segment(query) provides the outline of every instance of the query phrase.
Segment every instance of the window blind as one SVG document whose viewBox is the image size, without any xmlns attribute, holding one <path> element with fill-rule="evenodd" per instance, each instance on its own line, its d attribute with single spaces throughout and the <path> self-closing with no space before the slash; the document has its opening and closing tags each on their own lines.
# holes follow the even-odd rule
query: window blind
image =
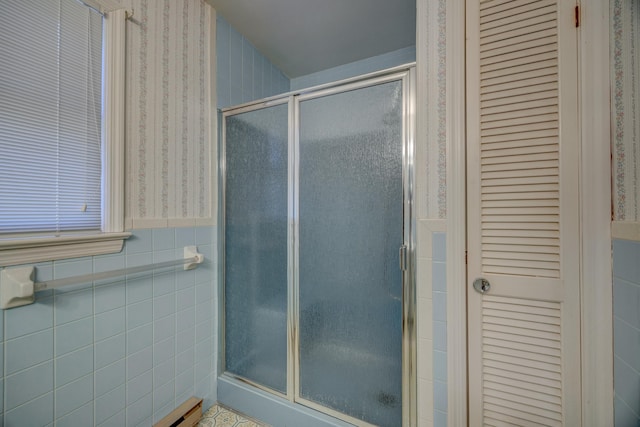
<svg viewBox="0 0 640 427">
<path fill-rule="evenodd" d="M 74 0 L 43 1 L 39 0 L 2 0 L 0 4 L 0 116 L 0 234 L 44 232 L 51 233 L 80 230 L 99 230 L 101 226 L 101 161 L 102 15 Z"/>
</svg>

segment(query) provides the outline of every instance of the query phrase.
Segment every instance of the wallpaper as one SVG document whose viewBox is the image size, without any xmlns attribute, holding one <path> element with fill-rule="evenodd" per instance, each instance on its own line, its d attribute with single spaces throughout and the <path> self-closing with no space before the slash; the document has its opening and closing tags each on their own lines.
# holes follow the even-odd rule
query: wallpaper
<svg viewBox="0 0 640 427">
<path fill-rule="evenodd" d="M 614 221 L 640 221 L 640 76 L 640 58 L 638 54 L 640 47 L 640 2 L 629 0 L 611 0 L 611 56 L 612 98 L 611 102 L 612 110 L 613 197 Z"/>
<path fill-rule="evenodd" d="M 127 68 L 126 73 L 127 95 L 127 118 L 126 141 L 127 175 L 126 214 L 128 226 L 133 228 L 165 226 L 194 225 L 192 220 L 204 220 L 203 224 L 212 217 L 212 179 L 211 175 L 213 118 L 211 108 L 212 52 L 212 34 L 215 30 L 215 11 L 202 0 L 132 0 L 130 4 L 134 12 L 127 25 Z"/>
</svg>

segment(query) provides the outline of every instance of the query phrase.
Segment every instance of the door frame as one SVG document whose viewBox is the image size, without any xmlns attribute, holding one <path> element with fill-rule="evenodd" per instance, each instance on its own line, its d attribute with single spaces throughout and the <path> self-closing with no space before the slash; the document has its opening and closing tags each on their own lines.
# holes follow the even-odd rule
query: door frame
<svg viewBox="0 0 640 427">
<path fill-rule="evenodd" d="M 612 302 L 610 112 L 605 106 L 609 106 L 609 3 L 598 0 L 582 0 L 579 5 L 578 60 L 580 155 L 580 230 L 581 320 L 582 418 L 584 426 L 613 425 L 613 353 Z M 465 38 L 466 16 L 465 0 L 446 0 L 446 79 L 447 219 L 447 343 L 448 365 L 448 426 L 466 426 L 468 420 L 466 274 L 466 133 Z M 428 23 L 418 22 L 419 27 Z M 419 99 L 417 103 L 429 101 Z"/>
</svg>

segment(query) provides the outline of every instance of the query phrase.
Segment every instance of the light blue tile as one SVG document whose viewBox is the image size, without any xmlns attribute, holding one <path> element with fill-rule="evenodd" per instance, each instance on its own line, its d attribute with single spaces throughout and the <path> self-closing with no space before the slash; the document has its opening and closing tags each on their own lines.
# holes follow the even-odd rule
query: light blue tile
<svg viewBox="0 0 640 427">
<path fill-rule="evenodd" d="M 176 273 L 170 271 L 168 272 L 166 271 L 160 274 L 155 274 L 153 278 L 153 296 L 155 297 L 164 295 L 175 292 Z"/>
<path fill-rule="evenodd" d="M 123 410 L 112 416 L 102 423 L 97 425 L 99 426 L 97 427 L 121 427 L 125 425 L 125 411 Z"/>
<path fill-rule="evenodd" d="M 55 390 L 55 415 L 57 419 L 79 408 L 89 402 L 93 400 L 94 395 L 93 382 L 93 375 L 88 375 L 64 386 L 60 387 Z"/>
<path fill-rule="evenodd" d="M 153 247 L 154 252 L 169 249 L 175 248 L 175 230 L 172 228 L 158 228 L 158 229 L 152 229 Z"/>
<path fill-rule="evenodd" d="M 432 294 L 433 299 L 432 303 L 433 307 L 433 321 L 439 321 L 446 322 L 446 294 L 441 292 L 437 292 L 433 291 Z"/>
<path fill-rule="evenodd" d="M 153 397 L 153 406 L 156 408 L 160 408 L 170 403 L 173 404 L 175 395 L 174 390 L 175 385 L 173 380 L 161 386 L 154 386 Z"/>
<path fill-rule="evenodd" d="M 203 378 L 205 377 L 212 372 L 212 356 L 207 359 L 197 361 L 194 368 L 195 370 L 195 377 L 198 378 Z"/>
<path fill-rule="evenodd" d="M 94 305 L 95 313 L 97 314 L 117 308 L 121 307 L 125 305 L 125 282 L 119 282 L 117 283 L 95 287 L 94 292 Z"/>
<path fill-rule="evenodd" d="M 169 359 L 175 356 L 175 341 L 174 336 L 164 341 L 154 344 L 153 349 L 153 365 L 156 366 Z"/>
<path fill-rule="evenodd" d="M 209 319 L 211 319 L 212 315 L 212 301 L 206 301 L 204 302 L 198 302 L 196 305 L 196 323 L 200 323 Z"/>
<path fill-rule="evenodd" d="M 194 370 L 193 367 L 190 367 L 183 372 L 177 375 L 175 379 L 175 389 L 176 397 L 186 393 L 194 388 L 195 384 Z M 176 399 L 179 404 L 181 401 Z"/>
<path fill-rule="evenodd" d="M 176 330 L 178 334 L 188 329 L 194 329 L 195 325 L 195 311 L 191 308 L 187 308 L 187 309 L 179 311 L 177 313 L 176 320 L 177 326 Z"/>
<path fill-rule="evenodd" d="M 0 380 L 0 413 L 1 415 L 4 411 L 4 380 Z M 1 426 L 1 421 L 0 424 Z M 1 420 L 1 416 L 0 418 Z"/>
<path fill-rule="evenodd" d="M 125 386 L 121 385 L 115 389 L 95 399 L 95 422 L 99 424 L 105 421 L 115 414 L 121 411 L 125 408 Z"/>
<path fill-rule="evenodd" d="M 93 317 L 88 317 L 83 319 L 65 324 L 56 328 L 55 339 L 55 353 L 57 357 L 67 353 L 90 345 L 93 341 Z"/>
<path fill-rule="evenodd" d="M 177 348 L 183 349 L 193 347 L 195 346 L 195 331 L 192 329 L 188 329 L 181 332 L 178 332 L 176 336 L 176 342 Z"/>
<path fill-rule="evenodd" d="M 154 251 L 153 254 L 153 263 L 158 263 L 170 261 L 173 261 L 177 259 L 183 258 L 184 250 L 172 248 L 170 249 Z M 154 274 L 158 275 L 165 274 L 165 272 L 170 271 L 170 269 L 165 269 L 163 270 L 157 269 Z M 181 256 L 176 256 L 177 253 Z"/>
<path fill-rule="evenodd" d="M 153 343 L 153 326 L 152 322 L 137 328 L 128 330 L 127 333 L 127 354 L 130 355 L 139 351 L 146 347 L 150 347 Z"/>
<path fill-rule="evenodd" d="M 438 411 L 447 412 L 447 385 L 439 381 L 433 381 L 434 391 L 434 397 L 433 395 L 434 403 L 434 409 Z"/>
<path fill-rule="evenodd" d="M 191 397 L 195 395 L 195 386 L 193 385 L 184 392 L 180 394 L 176 394 L 176 402 L 184 402 L 190 398 Z"/>
<path fill-rule="evenodd" d="M 154 320 L 173 314 L 176 310 L 175 295 L 174 293 L 169 294 L 154 298 L 153 305 L 153 316 Z"/>
<path fill-rule="evenodd" d="M 154 387 L 159 387 L 157 386 L 163 385 L 175 378 L 175 358 L 171 358 L 153 368 L 153 381 Z"/>
<path fill-rule="evenodd" d="M 67 260 L 55 261 L 53 265 L 54 271 L 54 278 L 58 279 L 89 274 L 93 273 L 93 259 L 89 256 L 84 258 L 75 258 L 71 260 Z M 72 286 L 68 286 L 62 289 L 57 289 L 55 293 L 61 293 L 74 291 L 92 285 L 91 281 L 85 283 Z"/>
<path fill-rule="evenodd" d="M 89 426 L 93 425 L 94 420 L 93 401 L 72 412 L 63 417 L 56 420 L 55 427 L 68 427 Z"/>
<path fill-rule="evenodd" d="M 186 289 L 195 286 L 195 273 L 197 269 L 194 270 L 180 271 L 176 273 L 176 289 L 179 290 Z"/>
<path fill-rule="evenodd" d="M 95 340 L 99 341 L 125 332 L 125 309 L 123 307 L 117 309 L 105 312 L 95 316 Z"/>
<path fill-rule="evenodd" d="M 617 317 L 634 327 L 640 330 L 640 285 L 633 284 L 622 279 L 614 277 L 613 298 L 614 307 L 613 308 L 613 314 Z"/>
<path fill-rule="evenodd" d="M 153 255 L 150 251 L 145 253 L 138 253 L 127 255 L 125 263 L 126 261 L 127 268 L 132 267 L 136 267 L 149 265 L 153 263 Z M 145 272 L 136 273 L 127 275 L 126 278 L 128 288 L 127 291 L 127 302 L 132 302 L 133 301 L 130 295 L 129 289 L 129 285 L 134 283 L 134 282 L 147 280 L 151 282 L 152 276 L 152 272 L 145 271 Z"/>
<path fill-rule="evenodd" d="M 195 352 L 196 350 L 195 357 L 196 363 L 205 360 L 211 360 L 212 356 L 213 346 L 211 338 L 197 343 L 195 347 Z"/>
<path fill-rule="evenodd" d="M 640 374 L 632 369 L 630 366 L 618 357 L 614 357 L 614 381 L 615 395 L 629 404 L 636 404 L 633 410 L 640 412 Z"/>
<path fill-rule="evenodd" d="M 53 361 L 48 362 L 31 368 L 5 378 L 5 410 L 10 410 L 31 400 L 53 390 Z"/>
<path fill-rule="evenodd" d="M 4 423 L 6 427 L 21 426 L 44 426 L 54 422 L 54 400 L 53 393 L 48 393 L 18 408 L 9 411 L 4 414 Z"/>
<path fill-rule="evenodd" d="M 134 234 L 130 238 L 126 240 L 125 247 L 126 253 L 127 255 L 140 253 L 151 252 L 153 248 L 152 229 L 139 229 L 134 231 Z"/>
<path fill-rule="evenodd" d="M 178 312 L 195 306 L 195 287 L 184 289 L 176 292 L 176 307 Z"/>
<path fill-rule="evenodd" d="M 625 240 L 619 240 L 617 239 L 613 241 L 613 270 L 614 276 L 636 284 L 640 284 L 640 262 L 637 261 L 640 259 L 640 242 Z"/>
<path fill-rule="evenodd" d="M 114 363 L 103 368 L 96 370 L 94 377 L 96 398 L 124 384 L 126 380 L 126 359 L 121 359 Z"/>
<path fill-rule="evenodd" d="M 179 250 L 183 250 L 183 247 L 187 246 L 191 246 L 195 245 L 195 227 L 181 227 L 175 229 L 176 249 Z"/>
<path fill-rule="evenodd" d="M 57 388 L 70 382 L 78 379 L 93 372 L 94 364 L 94 359 L 93 346 L 89 346 L 84 348 L 67 354 L 55 360 L 55 382 Z"/>
<path fill-rule="evenodd" d="M 39 332 L 11 340 L 5 341 L 5 375 L 8 375 L 51 359 L 53 358 L 53 329 Z"/>
<path fill-rule="evenodd" d="M 208 226 L 195 227 L 195 242 L 197 246 L 206 245 L 211 245 L 213 242 L 213 227 Z"/>
<path fill-rule="evenodd" d="M 213 402 L 211 401 L 212 389 L 212 379 L 211 375 L 206 377 L 197 379 L 195 390 L 196 395 L 203 399 L 203 406 L 211 406 Z"/>
<path fill-rule="evenodd" d="M 446 264 L 443 262 L 432 262 L 432 285 L 434 291 L 446 292 Z"/>
<path fill-rule="evenodd" d="M 212 321 L 208 320 L 207 321 L 200 323 L 196 325 L 196 342 L 203 342 L 204 340 L 212 338 L 213 334 L 213 326 Z"/>
<path fill-rule="evenodd" d="M 447 348 L 447 330 L 445 322 L 437 321 L 433 321 L 433 335 L 434 333 L 433 345 L 435 350 L 446 352 Z"/>
<path fill-rule="evenodd" d="M 55 324 L 58 325 L 78 320 L 84 318 L 93 314 L 93 288 L 72 292 L 60 294 L 56 293 L 54 308 Z"/>
<path fill-rule="evenodd" d="M 446 383 L 447 381 L 447 356 L 445 351 L 433 351 L 433 376 L 434 380 L 437 380 Z"/>
<path fill-rule="evenodd" d="M 195 363 L 195 348 L 191 347 L 186 349 L 181 348 L 183 347 L 178 346 L 178 348 L 182 350 L 176 357 L 176 373 L 181 374 L 190 370 L 193 371 L 193 367 Z"/>
<path fill-rule="evenodd" d="M 175 335 L 176 329 L 176 318 L 174 314 L 170 315 L 155 321 L 154 324 L 154 343 L 156 343 L 164 340 Z"/>
<path fill-rule="evenodd" d="M 5 339 L 10 339 L 54 327 L 53 326 L 53 297 L 47 297 L 49 298 L 37 299 L 35 303 L 10 310 L 4 310 Z"/>
<path fill-rule="evenodd" d="M 152 417 L 152 393 L 150 393 L 145 396 L 139 400 L 130 405 L 126 409 L 126 427 L 133 427 L 137 426 L 143 422 L 144 420 Z"/>
<path fill-rule="evenodd" d="M 153 375 L 152 370 L 147 370 L 147 371 L 128 381 L 126 385 L 126 398 L 127 406 L 135 402 L 153 390 Z"/>
<path fill-rule="evenodd" d="M 437 232 L 433 233 L 432 240 L 432 252 L 434 261 L 446 262 L 446 233 Z"/>
<path fill-rule="evenodd" d="M 144 301 L 133 304 L 127 306 L 127 329 L 130 330 L 148 323 L 153 320 L 153 301 L 149 299 Z"/>
<path fill-rule="evenodd" d="M 132 304 L 146 300 L 149 300 L 153 295 L 153 277 L 149 275 L 144 277 L 140 277 L 133 279 L 128 280 L 126 284 L 126 296 L 127 304 Z"/>
<path fill-rule="evenodd" d="M 176 404 L 175 404 L 173 399 L 163 407 L 159 409 L 155 410 L 153 417 L 153 422 L 156 423 L 169 414 L 175 408 Z M 154 406 L 154 410 L 156 408 L 155 404 Z"/>
<path fill-rule="evenodd" d="M 153 365 L 153 351 L 152 347 L 148 347 L 127 357 L 127 378 L 130 379 L 138 376 L 147 371 L 152 369 Z"/>
<path fill-rule="evenodd" d="M 203 302 L 210 301 L 212 298 L 212 284 L 210 283 L 203 283 L 205 284 L 200 284 L 196 285 L 196 300 L 199 302 Z"/>
<path fill-rule="evenodd" d="M 116 270 L 120 270 L 125 268 L 125 258 L 124 254 L 119 254 L 115 255 L 97 256 L 94 259 L 94 273 L 108 272 Z M 117 278 L 113 278 L 97 280 L 93 281 L 95 285 L 109 284 L 124 280 L 119 277 Z"/>
<path fill-rule="evenodd" d="M 640 371 L 640 331 L 632 327 L 619 319 L 614 317 L 614 354 L 628 363 L 631 367 L 637 371 Z"/>
<path fill-rule="evenodd" d="M 95 346 L 95 368 L 98 369 L 105 367 L 125 357 L 125 333 L 118 335 L 96 343 Z"/>
<path fill-rule="evenodd" d="M 438 411 L 434 411 L 434 427 L 447 427 L 448 423 L 447 418 L 447 414 L 446 412 Z"/>
</svg>

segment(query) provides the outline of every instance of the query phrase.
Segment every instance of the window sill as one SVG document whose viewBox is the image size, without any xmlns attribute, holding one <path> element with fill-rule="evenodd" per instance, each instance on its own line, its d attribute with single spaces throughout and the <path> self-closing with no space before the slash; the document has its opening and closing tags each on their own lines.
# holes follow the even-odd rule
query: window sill
<svg viewBox="0 0 640 427">
<path fill-rule="evenodd" d="M 120 252 L 123 246 L 124 240 L 131 236 L 131 232 L 112 232 L 87 235 L 71 235 L 59 237 L 17 238 L 0 239 L 0 267 L 64 259 L 97 255 Z"/>
</svg>

